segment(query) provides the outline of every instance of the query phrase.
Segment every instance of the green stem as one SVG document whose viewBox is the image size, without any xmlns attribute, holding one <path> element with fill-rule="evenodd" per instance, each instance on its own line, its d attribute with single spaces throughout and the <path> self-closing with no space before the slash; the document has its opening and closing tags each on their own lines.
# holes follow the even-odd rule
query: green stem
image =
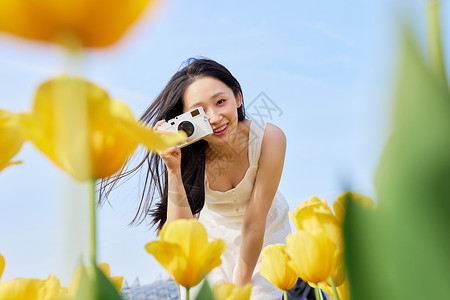
<svg viewBox="0 0 450 300">
<path fill-rule="evenodd" d="M 330 280 L 333 294 L 333 299 L 335 300 L 339 300 L 339 298 L 336 288 L 334 281 L 332 276 L 330 276 Z"/>
<path fill-rule="evenodd" d="M 283 290 L 284 298 L 284 300 L 288 300 L 288 297 L 287 290 Z"/>
<path fill-rule="evenodd" d="M 92 266 L 96 266 L 97 264 L 97 260 L 96 255 L 97 251 L 96 242 L 97 238 L 96 237 L 96 200 L 95 183 L 95 179 L 91 179 L 89 182 L 90 205 L 90 258 Z"/>
<path fill-rule="evenodd" d="M 320 296 L 320 290 L 317 284 L 316 283 L 314 288 L 315 290 L 315 294 L 316 300 L 320 300 L 321 299 Z"/>
<path fill-rule="evenodd" d="M 189 293 L 190 289 L 188 288 L 186 288 L 186 300 L 189 300 L 190 298 L 190 294 Z"/>
<path fill-rule="evenodd" d="M 440 0 L 427 0 L 427 9 L 426 13 L 427 23 L 427 30 L 428 48 L 431 66 L 433 72 L 447 84 L 447 80 L 445 66 L 441 36 L 440 4 Z"/>
</svg>

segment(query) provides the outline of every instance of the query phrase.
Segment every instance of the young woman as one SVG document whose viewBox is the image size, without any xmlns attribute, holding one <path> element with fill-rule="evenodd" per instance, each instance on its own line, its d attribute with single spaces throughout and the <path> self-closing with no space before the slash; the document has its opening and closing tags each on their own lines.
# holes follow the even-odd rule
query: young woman
<svg viewBox="0 0 450 300">
<path fill-rule="evenodd" d="M 181 218 L 198 218 L 204 225 L 211 239 L 223 238 L 228 246 L 222 256 L 222 264 L 211 272 L 207 277 L 211 286 L 224 282 L 231 282 L 238 285 L 253 284 L 252 299 L 280 299 L 282 294 L 258 273 L 261 262 L 260 254 L 263 247 L 269 244 L 285 243 L 285 237 L 290 231 L 287 202 L 277 190 L 282 173 L 285 155 L 286 139 L 282 130 L 270 123 L 264 126 L 246 118 L 244 108 L 242 91 L 239 83 L 225 67 L 215 61 L 207 59 L 190 59 L 186 66 L 175 74 L 161 93 L 142 116 L 141 120 L 154 126 L 155 130 L 166 120 L 197 107 L 203 107 L 214 133 L 201 140 L 181 149 L 174 147 L 163 154 L 148 153 L 137 167 L 123 174 L 119 178 L 127 176 L 141 168 L 146 163 L 148 167 L 147 175 L 139 209 L 133 221 L 142 221 L 148 215 L 159 230 L 165 222 Z M 155 208 L 151 207 L 154 199 L 156 203 Z"/>
</svg>

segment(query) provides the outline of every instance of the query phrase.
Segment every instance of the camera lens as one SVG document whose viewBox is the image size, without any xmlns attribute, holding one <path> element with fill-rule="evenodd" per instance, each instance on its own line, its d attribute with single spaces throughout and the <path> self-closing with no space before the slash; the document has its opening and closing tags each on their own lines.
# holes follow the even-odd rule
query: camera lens
<svg viewBox="0 0 450 300">
<path fill-rule="evenodd" d="M 182 121 L 178 126 L 178 130 L 181 130 L 186 132 L 188 138 L 189 137 L 194 133 L 194 126 L 191 122 L 187 121 Z"/>
</svg>

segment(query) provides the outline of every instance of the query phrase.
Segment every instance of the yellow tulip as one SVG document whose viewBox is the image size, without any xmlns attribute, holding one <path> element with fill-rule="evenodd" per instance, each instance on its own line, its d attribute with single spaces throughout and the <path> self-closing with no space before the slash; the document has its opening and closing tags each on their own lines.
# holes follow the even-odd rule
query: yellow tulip
<svg viewBox="0 0 450 300">
<path fill-rule="evenodd" d="M 99 47 L 108 46 L 116 42 L 145 9 L 154 0 L 63 0 L 0 0 L 0 30 L 23 37 L 38 40 L 54 42 L 63 40 L 70 36 L 74 37 L 87 47 Z"/>
<path fill-rule="evenodd" d="M 307 201 L 302 202 L 299 207 L 297 207 L 294 213 L 290 212 L 289 213 L 291 219 L 298 230 L 303 230 L 310 231 L 322 229 L 334 243 L 340 247 L 343 245 L 342 229 L 342 225 L 335 216 L 325 201 L 321 200 L 315 196 L 313 196 Z"/>
<path fill-rule="evenodd" d="M 73 299 L 68 295 L 63 293 L 63 290 L 58 279 L 51 274 L 46 280 L 41 280 L 33 278 L 32 279 L 24 278 L 19 278 L 3 282 L 0 283 L 0 299 L 29 300 L 54 300 Z"/>
<path fill-rule="evenodd" d="M 281 290 L 288 290 L 292 288 L 296 283 L 298 279 L 298 275 L 292 269 L 288 264 L 289 259 L 286 253 L 284 252 L 286 245 L 280 244 L 273 244 L 265 247 L 262 252 L 262 265 L 260 270 L 260 274 L 267 279 L 276 287 Z"/>
<path fill-rule="evenodd" d="M 214 286 L 213 288 L 213 292 L 216 300 L 246 300 L 250 299 L 251 292 L 252 286 L 250 283 L 245 285 L 246 286 L 238 286 L 231 283 L 226 283 L 226 282 L 219 285 Z"/>
<path fill-rule="evenodd" d="M 0 171 L 9 166 L 19 162 L 12 162 L 11 160 L 20 150 L 25 140 L 25 138 L 22 131 L 22 127 L 20 121 L 20 115 L 8 112 L 4 110 L 0 109 Z"/>
<path fill-rule="evenodd" d="M 68 288 L 68 294 L 73 297 L 75 297 L 77 291 L 79 286 L 83 269 L 88 273 L 92 272 L 92 267 L 80 266 L 75 270 L 74 277 Z M 110 277 L 111 273 L 110 272 L 110 268 L 109 264 L 105 263 L 99 263 L 98 266 L 99 268 L 111 282 L 119 293 L 122 289 L 123 280 L 123 276 L 120 276 Z"/>
<path fill-rule="evenodd" d="M 336 246 L 327 236 L 322 230 L 317 230 L 309 231 L 299 230 L 294 234 L 289 234 L 286 239 L 287 243 L 285 252 L 286 252 L 290 259 L 288 262 L 289 266 L 294 270 L 301 279 L 313 285 L 326 280 L 331 275 L 333 270 L 334 256 L 337 249 Z"/>
<path fill-rule="evenodd" d="M 315 219 L 314 209 L 321 207 L 326 210 L 330 210 L 326 202 L 321 200 L 317 196 L 312 196 L 308 201 L 304 201 L 295 209 L 294 213 L 290 212 L 289 211 L 289 215 L 296 228 L 299 230 L 313 230 L 317 229 L 321 227 L 316 218 Z"/>
<path fill-rule="evenodd" d="M 124 164 L 129 156 L 133 154 L 138 144 L 143 143 L 148 149 L 160 151 L 183 141 L 185 137 L 175 134 L 165 134 L 159 133 L 138 123 L 125 103 L 110 99 L 106 91 L 95 85 L 80 78 L 63 76 L 47 81 L 38 88 L 34 103 L 32 113 L 24 114 L 22 119 L 26 129 L 27 136 L 31 142 L 58 166 L 79 181 L 109 177 L 118 171 Z"/>
<path fill-rule="evenodd" d="M 338 293 L 339 300 L 349 300 L 350 298 L 350 288 L 348 280 L 344 280 L 344 281 L 341 285 L 336 287 L 337 295 Z M 321 283 L 317 286 L 322 289 L 326 291 L 330 296 L 332 300 L 336 300 L 333 295 L 332 288 L 329 286 L 328 286 Z"/>
<path fill-rule="evenodd" d="M 345 213 L 346 201 L 348 196 L 351 196 L 353 200 L 357 202 L 366 208 L 369 208 L 374 211 L 376 207 L 374 201 L 370 198 L 364 195 L 354 192 L 347 191 L 337 196 L 336 200 L 333 204 L 333 209 L 338 220 L 342 223 L 344 222 L 345 217 Z"/>
<path fill-rule="evenodd" d="M 5 265 L 5 261 L 3 256 L 0 253 L 0 279 L 1 279 Z"/>
<path fill-rule="evenodd" d="M 178 283 L 188 289 L 196 285 L 213 269 L 221 264 L 220 256 L 226 247 L 224 240 L 220 239 L 209 242 L 206 230 L 202 224 L 196 219 L 178 219 L 165 224 L 160 232 L 160 240 L 149 242 L 145 247 L 146 251 L 154 256 L 157 261 L 163 266 L 174 279 Z"/>
</svg>

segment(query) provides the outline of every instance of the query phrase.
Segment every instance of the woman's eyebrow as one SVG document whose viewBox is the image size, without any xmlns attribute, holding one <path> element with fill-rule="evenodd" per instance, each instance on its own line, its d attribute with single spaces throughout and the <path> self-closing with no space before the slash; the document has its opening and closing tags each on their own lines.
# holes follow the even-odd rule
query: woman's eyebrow
<svg viewBox="0 0 450 300">
<path fill-rule="evenodd" d="M 215 93 L 214 95 L 212 95 L 210 99 L 212 99 L 220 95 L 225 94 L 225 92 L 219 92 Z"/>
<path fill-rule="evenodd" d="M 201 106 L 202 104 L 202 102 L 198 102 L 196 103 L 195 103 L 189 107 L 189 111 L 190 110 L 197 106 Z"/>
</svg>

